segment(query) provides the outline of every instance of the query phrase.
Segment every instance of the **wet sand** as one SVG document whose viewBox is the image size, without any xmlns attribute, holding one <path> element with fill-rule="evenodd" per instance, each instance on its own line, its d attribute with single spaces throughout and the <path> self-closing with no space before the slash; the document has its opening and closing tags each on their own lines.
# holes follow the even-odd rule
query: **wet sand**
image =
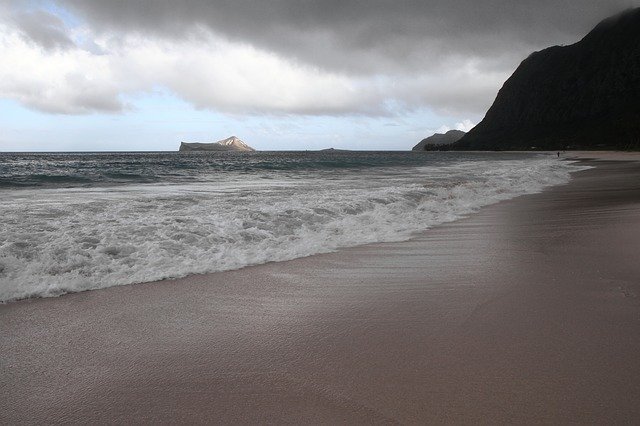
<svg viewBox="0 0 640 426">
<path fill-rule="evenodd" d="M 141 423 L 475 423 L 636 423 L 640 421 L 640 162 L 589 161 L 597 168 L 577 173 L 570 184 L 486 207 L 468 218 L 431 229 L 409 242 L 367 245 L 330 254 L 178 280 L 105 289 L 49 299 L 29 300 L 0 306 L 1 358 L 0 423 Z"/>
</svg>

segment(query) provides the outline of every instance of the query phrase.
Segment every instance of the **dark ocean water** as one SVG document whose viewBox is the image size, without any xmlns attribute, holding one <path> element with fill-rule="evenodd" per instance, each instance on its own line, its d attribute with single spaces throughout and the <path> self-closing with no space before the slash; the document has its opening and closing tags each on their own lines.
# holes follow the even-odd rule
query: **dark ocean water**
<svg viewBox="0 0 640 426">
<path fill-rule="evenodd" d="M 182 153 L 178 152 L 110 153 L 0 153 L 0 188 L 40 188 L 104 186 L 126 184 L 163 183 L 185 183 L 199 181 L 219 180 L 223 176 L 242 174 L 254 175 L 285 175 L 293 173 L 339 173 L 343 171 L 372 170 L 386 168 L 405 168 L 446 165 L 452 162 L 468 162 L 510 160 L 536 157 L 536 154 L 489 153 L 445 153 L 381 152 L 258 152 L 246 153 L 228 152 L 200 153 L 196 152 Z"/>
<path fill-rule="evenodd" d="M 259 152 L 247 153 L 225 152 L 212 153 L 148 152 L 144 153 L 0 153 L 0 186 L 5 188 L 99 186 L 139 183 L 175 183 L 212 180 L 231 174 L 269 174 L 273 172 L 338 172 L 342 170 L 359 170 L 389 167 L 414 167 L 430 164 L 434 165 L 449 161 L 454 155 L 445 153 L 434 156 L 403 152 Z"/>
</svg>

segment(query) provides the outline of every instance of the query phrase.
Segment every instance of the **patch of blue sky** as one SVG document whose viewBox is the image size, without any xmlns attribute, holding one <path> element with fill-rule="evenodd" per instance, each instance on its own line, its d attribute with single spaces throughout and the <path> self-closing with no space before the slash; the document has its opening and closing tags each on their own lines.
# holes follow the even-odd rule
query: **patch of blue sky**
<svg viewBox="0 0 640 426">
<path fill-rule="evenodd" d="M 67 9 L 61 6 L 54 1 L 48 0 L 24 0 L 16 5 L 16 9 L 24 11 L 30 11 L 41 10 L 49 13 L 55 15 L 62 20 L 66 27 L 70 29 L 76 28 L 82 24 L 81 19 L 76 16 Z"/>
</svg>

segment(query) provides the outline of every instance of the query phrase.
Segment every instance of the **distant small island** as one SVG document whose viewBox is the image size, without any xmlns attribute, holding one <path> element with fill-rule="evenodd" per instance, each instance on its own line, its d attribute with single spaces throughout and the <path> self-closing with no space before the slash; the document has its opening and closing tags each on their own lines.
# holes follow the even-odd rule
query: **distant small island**
<svg viewBox="0 0 640 426">
<path fill-rule="evenodd" d="M 216 152 L 225 151 L 248 152 L 257 151 L 235 136 L 229 136 L 231 137 L 212 143 L 192 143 L 182 142 L 178 150 L 182 152 L 199 151 L 218 151 Z"/>
<path fill-rule="evenodd" d="M 318 151 L 320 152 L 350 152 L 350 150 L 341 149 L 331 148 L 326 148 L 328 149 L 322 149 Z"/>
</svg>

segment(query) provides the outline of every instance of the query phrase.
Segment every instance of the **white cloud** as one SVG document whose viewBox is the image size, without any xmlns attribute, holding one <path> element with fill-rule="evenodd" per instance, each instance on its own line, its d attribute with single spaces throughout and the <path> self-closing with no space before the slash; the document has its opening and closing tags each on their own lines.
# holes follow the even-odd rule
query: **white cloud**
<svg viewBox="0 0 640 426">
<path fill-rule="evenodd" d="M 76 48 L 65 50 L 48 50 L 38 44 L 27 41 L 14 29 L 0 23 L 0 54 L 3 58 L 0 62 L 0 96 L 16 100 L 29 107 L 48 112 L 75 114 L 94 110 L 111 111 L 118 110 L 122 107 L 119 97 L 119 87 L 113 79 L 108 57 L 100 57 Z"/>
<path fill-rule="evenodd" d="M 467 132 L 471 130 L 475 125 L 471 120 L 467 119 L 466 119 L 461 122 L 455 124 L 455 128 L 462 131 Z"/>
<path fill-rule="evenodd" d="M 471 130 L 475 125 L 471 120 L 466 119 L 461 122 L 456 123 L 451 127 L 447 125 L 442 125 L 431 133 L 436 133 L 443 134 L 453 129 L 462 131 L 467 132 Z"/>
<path fill-rule="evenodd" d="M 165 88 L 196 107 L 231 113 L 250 113 L 320 115 L 363 114 L 368 115 L 393 115 L 426 107 L 449 113 L 461 111 L 477 112 L 487 107 L 486 101 L 497 89 L 506 76 L 500 73 L 479 73 L 472 59 L 458 58 L 453 71 L 449 68 L 440 73 L 396 75 L 348 75 L 297 62 L 251 45 L 227 40 L 202 27 L 190 37 L 173 38 L 144 36 L 136 32 L 96 33 L 84 25 L 69 29 L 55 21 L 60 38 L 67 37 L 70 43 L 52 48 L 32 39 L 13 20 L 0 18 L 0 97 L 13 99 L 30 108 L 59 114 L 81 114 L 95 112 L 118 112 L 127 109 L 127 95 L 149 92 L 159 87 Z M 29 32 L 40 34 L 40 29 L 32 25 Z"/>
<path fill-rule="evenodd" d="M 51 50 L 25 39 L 16 29 L 5 24 L 0 26 L 0 96 L 16 100 L 29 107 L 53 113 L 74 114 L 96 111 L 118 111 L 124 107 L 121 95 L 151 90 L 158 86 L 165 87 L 197 107 L 233 112 L 309 113 L 337 114 L 349 111 L 364 112 L 376 106 L 375 93 L 358 89 L 360 82 L 337 74 L 324 72 L 316 68 L 296 64 L 250 46 L 225 41 L 210 34 L 203 38 L 184 41 L 149 39 L 130 34 L 120 39 L 115 36 L 90 39 L 93 49 L 89 50 L 74 45 L 66 49 Z M 83 45 L 87 45 L 87 29 L 82 29 Z"/>
<path fill-rule="evenodd" d="M 139 79 L 138 87 L 144 89 L 145 81 L 168 88 L 179 96 L 200 108 L 210 108 L 233 112 L 310 113 L 340 113 L 350 111 L 365 111 L 367 102 L 374 99 L 357 88 L 358 82 L 336 74 L 323 72 L 319 69 L 295 64 L 268 52 L 258 50 L 248 45 L 234 44 L 208 35 L 205 39 L 182 42 L 163 41 L 129 37 L 115 66 L 120 74 L 118 78 L 124 79 L 133 75 Z"/>
</svg>

